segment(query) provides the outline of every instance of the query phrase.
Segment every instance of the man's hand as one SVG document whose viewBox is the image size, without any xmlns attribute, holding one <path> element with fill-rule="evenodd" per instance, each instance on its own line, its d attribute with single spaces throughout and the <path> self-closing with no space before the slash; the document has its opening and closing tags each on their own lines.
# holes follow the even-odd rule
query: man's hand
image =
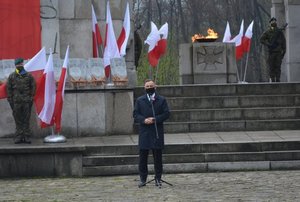
<svg viewBox="0 0 300 202">
<path fill-rule="evenodd" d="M 155 122 L 155 118 L 151 117 L 149 117 L 145 119 L 144 122 L 145 124 L 149 125 L 154 123 Z"/>
</svg>

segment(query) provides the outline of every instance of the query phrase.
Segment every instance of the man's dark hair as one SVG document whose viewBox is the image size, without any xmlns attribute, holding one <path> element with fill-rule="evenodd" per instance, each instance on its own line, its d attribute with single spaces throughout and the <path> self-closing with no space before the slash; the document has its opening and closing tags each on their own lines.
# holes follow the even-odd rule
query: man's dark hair
<svg viewBox="0 0 300 202">
<path fill-rule="evenodd" d="M 144 84 L 151 81 L 155 83 L 154 80 L 150 79 L 145 79 L 144 82 Z"/>
</svg>

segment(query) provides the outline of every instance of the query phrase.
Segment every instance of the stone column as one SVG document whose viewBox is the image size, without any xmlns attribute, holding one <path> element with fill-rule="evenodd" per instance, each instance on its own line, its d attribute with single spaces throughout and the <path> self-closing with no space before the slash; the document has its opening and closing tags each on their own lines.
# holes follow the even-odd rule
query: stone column
<svg viewBox="0 0 300 202">
<path fill-rule="evenodd" d="M 286 29 L 287 47 L 286 61 L 287 69 L 287 80 L 290 82 L 299 82 L 300 80 L 300 53 L 299 55 L 300 47 L 300 43 L 299 39 L 300 33 L 300 24 L 299 17 L 300 5 L 300 1 L 298 0 L 286 0 L 284 1 L 285 9 L 286 13 L 285 14 L 288 24 L 287 31 Z"/>
</svg>

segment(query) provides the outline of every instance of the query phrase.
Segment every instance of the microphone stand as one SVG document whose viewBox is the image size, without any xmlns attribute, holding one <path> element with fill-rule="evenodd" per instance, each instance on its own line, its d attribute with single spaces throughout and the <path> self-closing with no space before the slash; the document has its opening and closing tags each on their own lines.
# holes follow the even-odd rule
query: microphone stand
<svg viewBox="0 0 300 202">
<path fill-rule="evenodd" d="M 148 94 L 148 97 L 149 95 L 151 105 L 153 117 L 154 117 L 154 121 L 156 136 L 156 138 L 159 139 L 158 131 L 157 126 L 155 115 L 155 112 L 153 104 L 154 100 L 151 95 Z"/>
</svg>

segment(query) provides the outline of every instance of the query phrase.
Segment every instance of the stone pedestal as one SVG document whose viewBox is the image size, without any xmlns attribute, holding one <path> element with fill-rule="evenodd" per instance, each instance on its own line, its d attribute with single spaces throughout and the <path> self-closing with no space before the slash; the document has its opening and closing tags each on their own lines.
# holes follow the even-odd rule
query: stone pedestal
<svg viewBox="0 0 300 202">
<path fill-rule="evenodd" d="M 235 58 L 235 48 L 234 44 L 228 44 L 216 42 L 210 43 L 204 43 L 182 44 L 180 46 L 180 57 L 179 61 L 180 67 L 180 80 L 181 84 L 201 84 L 224 83 L 232 83 L 237 82 L 236 73 L 237 68 Z"/>
</svg>

